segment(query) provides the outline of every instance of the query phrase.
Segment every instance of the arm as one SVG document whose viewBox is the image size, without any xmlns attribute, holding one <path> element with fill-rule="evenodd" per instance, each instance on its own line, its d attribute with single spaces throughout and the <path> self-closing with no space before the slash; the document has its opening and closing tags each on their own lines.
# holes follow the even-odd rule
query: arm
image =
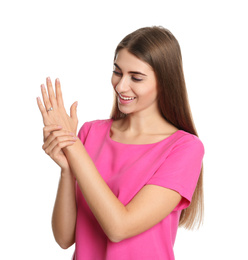
<svg viewBox="0 0 248 260">
<path fill-rule="evenodd" d="M 37 101 L 43 120 L 45 126 L 43 132 L 44 138 L 44 142 L 43 148 L 48 155 L 61 167 L 61 174 L 55 203 L 52 218 L 52 228 L 55 239 L 60 246 L 65 249 L 71 246 L 75 241 L 75 231 L 77 208 L 76 209 L 75 186 L 75 179 L 71 172 L 69 165 L 61 148 L 72 145 L 75 141 L 72 133 L 60 129 L 69 129 L 68 125 L 70 125 L 71 132 L 76 132 L 77 126 L 76 103 L 73 104 L 71 108 L 71 115 L 70 117 L 66 114 L 63 103 L 62 94 L 60 88 L 59 80 L 56 80 L 56 97 L 55 97 L 50 79 L 47 77 L 47 82 L 49 98 L 43 84 L 41 89 L 45 107 L 43 105 L 39 97 Z M 47 147 L 46 143 L 49 138 L 51 132 L 57 133 L 55 139 L 61 143 L 57 146 L 51 145 Z M 55 111 L 48 111 L 52 106 Z M 60 114 L 64 114 L 64 118 L 61 118 Z M 65 128 L 64 122 L 68 123 Z M 62 130 L 56 132 L 56 130 Z"/>
<path fill-rule="evenodd" d="M 56 199 L 54 206 L 52 218 L 52 228 L 55 239 L 62 249 L 70 248 L 69 247 L 74 244 L 75 240 L 75 236 L 76 216 L 77 212 L 75 196 L 75 180 L 69 169 L 64 169 L 66 170 L 61 170 L 61 175 L 58 188 Z"/>
<path fill-rule="evenodd" d="M 78 183 L 82 193 L 93 213 L 106 234 L 111 241 L 116 242 L 120 241 L 126 238 L 134 236 L 150 228 L 158 223 L 168 215 L 177 205 L 181 199 L 181 195 L 175 191 L 154 185 L 148 185 L 141 189 L 139 192 L 128 205 L 124 206 L 112 192 L 102 178 L 83 145 L 79 140 L 69 147 L 63 147 L 56 134 L 63 130 L 51 132 L 45 143 L 46 147 L 54 147 L 58 149 L 62 148 L 66 156 L 71 169 Z M 46 110 L 38 99 L 38 104 L 43 117 L 44 123 L 61 125 L 63 129 L 73 131 L 73 121 L 75 121 L 75 114 L 71 108 L 71 118 L 68 118 L 66 113 L 63 104 L 59 81 L 55 81 L 56 94 L 56 98 L 49 80 L 48 87 L 49 99 L 43 85 L 42 90 L 43 98 Z M 46 112 L 53 105 L 53 111 Z"/>
<path fill-rule="evenodd" d="M 77 211 L 76 207 L 75 188 L 75 179 L 71 172 L 69 165 L 65 156 L 61 149 L 64 147 L 72 145 L 76 140 L 72 133 L 63 130 L 54 132 L 56 130 L 60 129 L 62 128 L 55 125 L 49 126 L 44 126 L 44 140 L 45 142 L 42 148 L 61 168 L 61 174 L 57 194 L 53 212 L 52 221 L 52 226 L 53 232 L 55 239 L 60 246 L 65 249 L 71 246 L 75 241 L 75 235 L 76 215 Z M 55 138 L 60 144 L 55 146 L 54 143 L 50 143 L 51 136 L 50 135 L 51 132 L 53 132 L 53 136 L 57 136 Z M 47 146 L 48 141 L 51 145 Z"/>
<path fill-rule="evenodd" d="M 124 206 L 112 192 L 102 178 L 96 168 L 81 142 L 79 140 L 72 146 L 64 148 L 64 150 L 72 171 L 76 178 L 82 193 L 93 213 L 106 234 L 111 241 L 118 242 L 122 240 L 139 234 L 150 228 L 158 223 L 168 215 L 177 205 L 181 199 L 181 195 L 175 191 L 154 185 L 150 185 L 144 186 L 128 205 Z"/>
</svg>

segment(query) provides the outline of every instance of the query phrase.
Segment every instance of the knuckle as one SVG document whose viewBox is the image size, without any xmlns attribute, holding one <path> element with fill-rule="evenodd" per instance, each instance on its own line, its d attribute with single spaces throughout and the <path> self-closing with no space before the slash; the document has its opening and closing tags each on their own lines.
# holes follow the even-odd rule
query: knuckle
<svg viewBox="0 0 248 260">
<path fill-rule="evenodd" d="M 51 101 L 45 101 L 45 103 L 44 101 L 45 105 L 47 108 L 51 107 L 50 102 Z"/>
<path fill-rule="evenodd" d="M 55 140 L 57 137 L 56 131 L 55 133 L 54 131 L 50 133 L 51 137 L 53 137 Z"/>
<path fill-rule="evenodd" d="M 60 143 L 61 139 L 58 135 L 56 138 L 55 136 L 55 141 L 59 143 Z"/>
<path fill-rule="evenodd" d="M 45 126 L 44 128 L 43 126 L 43 132 L 45 133 L 49 132 L 50 128 L 49 126 Z"/>
</svg>

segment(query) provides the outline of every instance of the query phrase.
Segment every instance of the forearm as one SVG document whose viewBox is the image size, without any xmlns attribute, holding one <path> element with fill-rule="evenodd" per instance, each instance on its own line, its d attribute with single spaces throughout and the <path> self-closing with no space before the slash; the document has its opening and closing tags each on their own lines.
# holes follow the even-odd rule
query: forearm
<svg viewBox="0 0 248 260">
<path fill-rule="evenodd" d="M 142 188 L 139 191 L 127 205 L 123 205 L 114 194 L 103 179 L 97 169 L 80 140 L 78 140 L 73 145 L 65 148 L 64 149 L 68 162 L 73 173 L 76 178 L 82 193 L 96 219 L 109 239 L 113 242 L 119 242 L 124 239 L 132 237 L 141 233 L 149 229 L 157 224 L 169 215 L 182 199 L 181 195 L 176 191 L 156 185 L 146 185 Z"/>
<path fill-rule="evenodd" d="M 55 203 L 53 212 L 52 221 L 52 227 L 55 239 L 59 245 L 63 248 L 67 248 L 72 245 L 75 241 L 75 235 L 76 215 L 77 211 L 76 207 L 75 188 L 75 180 L 69 169 L 67 170 L 62 170 L 60 179 Z"/>
<path fill-rule="evenodd" d="M 72 171 L 76 178 L 82 193 L 90 208 L 96 218 L 103 229 L 106 235 L 112 240 L 119 240 L 116 237 L 116 230 L 120 230 L 119 229 L 121 225 L 121 220 L 125 218 L 126 210 L 125 206 L 122 204 L 112 192 L 99 173 L 92 160 L 85 149 L 81 142 L 78 140 L 73 146 L 65 148 L 64 150 Z"/>
</svg>

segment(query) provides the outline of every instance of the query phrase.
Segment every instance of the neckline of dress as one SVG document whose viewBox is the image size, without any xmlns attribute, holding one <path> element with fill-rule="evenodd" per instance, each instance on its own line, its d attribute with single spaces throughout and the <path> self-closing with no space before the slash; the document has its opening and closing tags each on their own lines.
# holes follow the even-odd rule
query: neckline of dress
<svg viewBox="0 0 248 260">
<path fill-rule="evenodd" d="M 144 144 L 133 144 L 123 143 L 113 140 L 110 136 L 110 132 L 112 124 L 114 120 L 112 119 L 110 119 L 109 122 L 109 124 L 107 132 L 107 137 L 110 141 L 111 142 L 117 144 L 123 145 L 136 146 L 150 146 L 155 145 L 161 143 L 170 139 L 177 134 L 181 132 L 185 132 L 182 130 L 178 130 L 174 133 L 162 140 L 154 143 Z"/>
</svg>

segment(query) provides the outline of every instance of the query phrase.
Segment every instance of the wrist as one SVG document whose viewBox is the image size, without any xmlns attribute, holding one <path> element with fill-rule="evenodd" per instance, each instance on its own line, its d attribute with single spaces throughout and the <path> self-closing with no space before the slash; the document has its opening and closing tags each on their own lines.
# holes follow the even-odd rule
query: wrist
<svg viewBox="0 0 248 260">
<path fill-rule="evenodd" d="M 62 149 L 65 154 L 66 155 L 71 152 L 76 151 L 77 151 L 78 147 L 78 146 L 82 145 L 81 141 L 78 137 L 77 139 L 72 145 L 65 147 Z"/>
<path fill-rule="evenodd" d="M 61 177 L 67 176 L 71 176 L 71 171 L 69 167 L 65 167 L 67 168 L 61 168 Z"/>
</svg>

